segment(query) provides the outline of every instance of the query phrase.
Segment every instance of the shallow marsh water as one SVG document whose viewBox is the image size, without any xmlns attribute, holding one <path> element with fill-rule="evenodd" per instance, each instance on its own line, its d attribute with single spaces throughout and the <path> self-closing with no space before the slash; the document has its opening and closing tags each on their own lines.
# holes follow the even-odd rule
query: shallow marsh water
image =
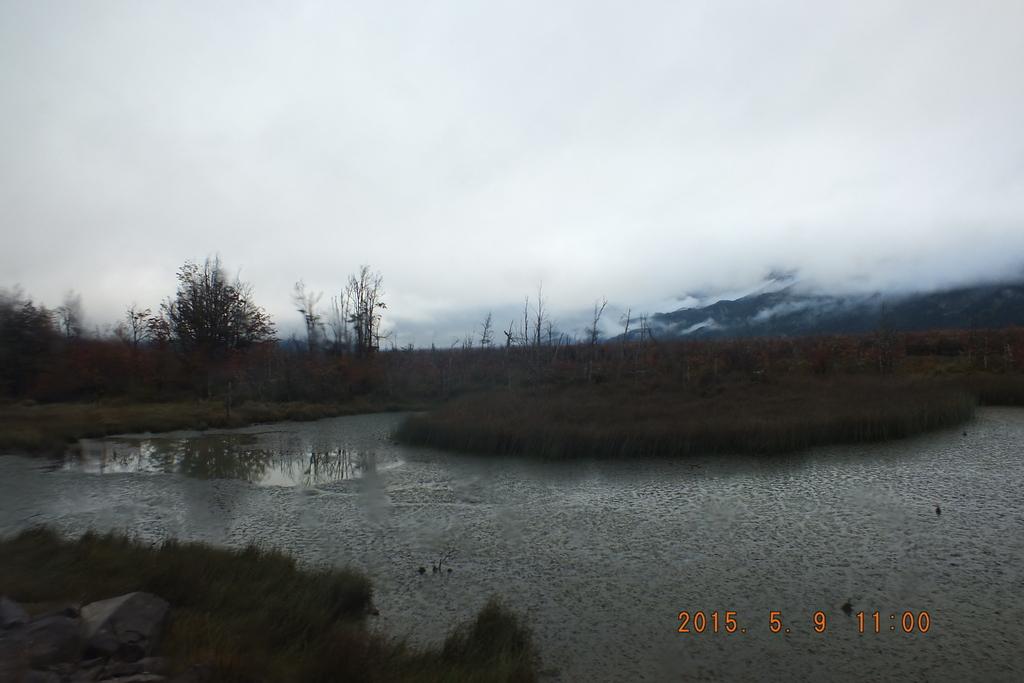
<svg viewBox="0 0 1024 683">
<path fill-rule="evenodd" d="M 285 550 L 308 562 L 351 563 L 368 571 L 381 614 L 372 623 L 415 644 L 436 642 L 496 593 L 527 616 L 540 649 L 545 680 L 906 681 L 1021 680 L 1024 621 L 1024 409 L 984 409 L 975 424 L 907 440 L 874 445 L 820 448 L 787 458 L 744 457 L 543 464 L 520 459 L 475 456 L 396 445 L 388 437 L 401 415 L 368 415 L 222 431 L 111 438 L 87 442 L 62 462 L 0 456 L 0 534 L 6 536 L 35 523 L 49 523 L 69 533 L 117 528 L 151 541 L 171 536 L 237 546 L 254 541 Z M 709 622 L 703 632 L 678 633 L 680 611 L 703 612 Z M 904 612 L 931 617 L 927 633 L 903 631 Z M 735 612 L 738 631 L 726 633 L 726 612 Z M 769 630 L 770 612 L 781 612 L 779 633 Z M 817 611 L 825 615 L 825 631 L 814 630 Z M 718 611 L 719 633 L 712 632 L 711 613 Z M 430 565 L 451 552 L 439 573 Z M 875 634 L 873 613 L 879 612 L 880 632 Z M 851 616 L 840 608 L 849 599 Z"/>
</svg>

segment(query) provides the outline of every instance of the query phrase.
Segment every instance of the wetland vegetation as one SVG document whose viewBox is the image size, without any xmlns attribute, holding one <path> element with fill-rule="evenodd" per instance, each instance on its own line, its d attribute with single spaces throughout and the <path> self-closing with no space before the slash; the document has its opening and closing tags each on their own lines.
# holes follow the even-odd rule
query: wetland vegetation
<svg viewBox="0 0 1024 683">
<path fill-rule="evenodd" d="M 254 301 L 250 284 L 228 278 L 218 256 L 181 266 L 177 292 L 162 303 L 157 314 L 133 304 L 111 334 L 86 334 L 81 327 L 81 298 L 70 295 L 63 305 L 51 311 L 16 292 L 0 291 L 0 452 L 59 451 L 79 439 L 118 433 L 235 426 L 375 411 L 441 408 L 429 417 L 412 419 L 400 432 L 409 441 L 484 451 L 564 456 L 747 451 L 769 453 L 840 441 L 862 441 L 904 436 L 969 420 L 974 402 L 991 405 L 1024 404 L 1024 331 L 1015 328 L 899 333 L 883 304 L 877 333 L 783 338 L 661 340 L 653 338 L 646 316 L 625 317 L 620 337 L 602 343 L 599 322 L 604 306 L 595 306 L 593 322 L 581 338 L 556 332 L 541 291 L 498 339 L 489 314 L 479 334 L 468 334 L 448 348 L 397 348 L 382 327 L 382 276 L 363 266 L 324 311 L 319 305 L 321 295 L 296 282 L 293 301 L 304 322 L 306 338 L 279 342 L 273 320 Z"/>
<path fill-rule="evenodd" d="M 482 607 L 475 619 L 452 630 L 439 648 L 419 650 L 380 633 L 372 627 L 373 607 L 371 581 L 361 572 L 346 568 L 299 566 L 294 559 L 278 551 L 252 546 L 239 550 L 221 549 L 198 543 L 165 542 L 160 545 L 146 545 L 117 534 L 88 533 L 75 540 L 63 539 L 51 529 L 33 528 L 0 542 L 0 594 L 29 605 L 36 614 L 69 602 L 81 604 L 134 591 L 146 591 L 166 599 L 171 605 L 170 625 L 158 652 L 172 662 L 172 674 L 183 672 L 196 663 L 214 662 L 213 680 L 226 682 L 259 681 L 299 682 L 358 681 L 467 681 L 522 682 L 534 680 L 534 652 L 530 634 L 521 617 L 493 598 Z"/>
<path fill-rule="evenodd" d="M 396 434 L 405 442 L 466 451 L 530 455 L 543 458 L 676 456 L 723 453 L 777 454 L 830 443 L 865 442 L 904 437 L 965 422 L 973 418 L 976 398 L 955 384 L 904 377 L 853 376 L 837 378 L 782 377 L 769 383 L 753 383 L 740 376 L 724 380 L 707 389 L 678 386 L 648 386 L 633 384 L 532 388 L 514 392 L 500 389 L 455 400 L 425 415 L 410 416 Z"/>
</svg>

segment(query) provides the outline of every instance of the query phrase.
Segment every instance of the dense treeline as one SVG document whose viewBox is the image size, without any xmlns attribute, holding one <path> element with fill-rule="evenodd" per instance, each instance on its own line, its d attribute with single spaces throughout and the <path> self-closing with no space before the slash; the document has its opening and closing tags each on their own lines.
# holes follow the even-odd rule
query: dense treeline
<svg viewBox="0 0 1024 683">
<path fill-rule="evenodd" d="M 1024 330 L 952 330 L 902 334 L 890 342 L 877 335 L 808 337 L 793 339 L 772 339 L 635 341 L 611 343 L 433 349 L 390 349 L 367 355 L 295 348 L 272 341 L 257 341 L 241 349 L 231 349 L 220 358 L 198 351 L 181 349 L 162 337 L 137 345 L 115 338 L 64 338 L 58 334 L 45 309 L 26 301 L 0 303 L 0 379 L 4 398 L 45 402 L 91 400 L 125 397 L 142 401 L 232 397 L 236 403 L 293 401 L 342 402 L 365 396 L 396 402 L 432 402 L 485 387 L 624 382 L 656 386 L 681 384 L 710 388 L 729 376 L 744 375 L 754 382 L 768 382 L 783 374 L 824 375 L 859 373 L 916 373 L 932 375 L 975 371 L 990 374 L 1020 373 L 1024 354 Z"/>
</svg>

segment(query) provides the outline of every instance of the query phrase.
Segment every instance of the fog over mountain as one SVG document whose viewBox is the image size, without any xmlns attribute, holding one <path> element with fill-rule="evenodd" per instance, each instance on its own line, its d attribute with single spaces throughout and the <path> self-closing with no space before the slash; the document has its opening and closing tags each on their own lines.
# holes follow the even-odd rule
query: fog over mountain
<svg viewBox="0 0 1024 683">
<path fill-rule="evenodd" d="M 772 280 L 756 291 L 735 299 L 721 299 L 650 316 L 649 323 L 654 338 L 729 338 L 753 336 L 794 336 L 820 334 L 852 334 L 879 331 L 884 324 L 899 330 L 999 328 L 1011 325 L 1024 327 L 1024 281 L 931 291 L 885 295 L 881 293 L 840 295 L 816 294 L 800 290 L 799 284 Z"/>
<path fill-rule="evenodd" d="M 398 344 L 451 344 L 493 311 L 496 327 L 509 325 L 541 283 L 560 330 L 582 332 L 595 298 L 608 297 L 607 333 L 627 311 L 672 312 L 687 304 L 686 292 L 751 293 L 770 272 L 797 272 L 802 288 L 835 296 L 932 290 L 1019 279 L 1024 265 L 1024 40 L 1024 4 L 1014 0 L 982 0 L 970 3 L 874 0 L 852 3 L 709 1 L 479 3 L 466 1 L 327 2 L 303 0 L 250 3 L 0 0 L 0 287 L 20 286 L 37 301 L 57 307 L 70 289 L 80 293 L 89 325 L 112 325 L 132 302 L 155 310 L 175 289 L 180 265 L 218 253 L 230 273 L 239 272 L 285 336 L 303 324 L 290 296 L 299 279 L 328 300 L 363 263 L 384 276 L 386 319 Z"/>
</svg>

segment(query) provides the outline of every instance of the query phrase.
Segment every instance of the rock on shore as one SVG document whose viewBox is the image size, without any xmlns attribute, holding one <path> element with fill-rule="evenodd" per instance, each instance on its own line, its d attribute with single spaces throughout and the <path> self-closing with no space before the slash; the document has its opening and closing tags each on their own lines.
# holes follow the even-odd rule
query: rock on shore
<svg viewBox="0 0 1024 683">
<path fill-rule="evenodd" d="M 153 653 L 167 622 L 170 606 L 165 600 L 149 593 L 135 592 L 82 606 L 69 604 L 30 618 L 22 605 L 5 597 L 0 597 L 0 683 L 74 683 L 96 681 L 115 683 L 161 683 L 168 680 L 169 662 Z M 212 672 L 212 664 L 193 668 L 175 679 L 172 683 L 203 683 Z"/>
</svg>

